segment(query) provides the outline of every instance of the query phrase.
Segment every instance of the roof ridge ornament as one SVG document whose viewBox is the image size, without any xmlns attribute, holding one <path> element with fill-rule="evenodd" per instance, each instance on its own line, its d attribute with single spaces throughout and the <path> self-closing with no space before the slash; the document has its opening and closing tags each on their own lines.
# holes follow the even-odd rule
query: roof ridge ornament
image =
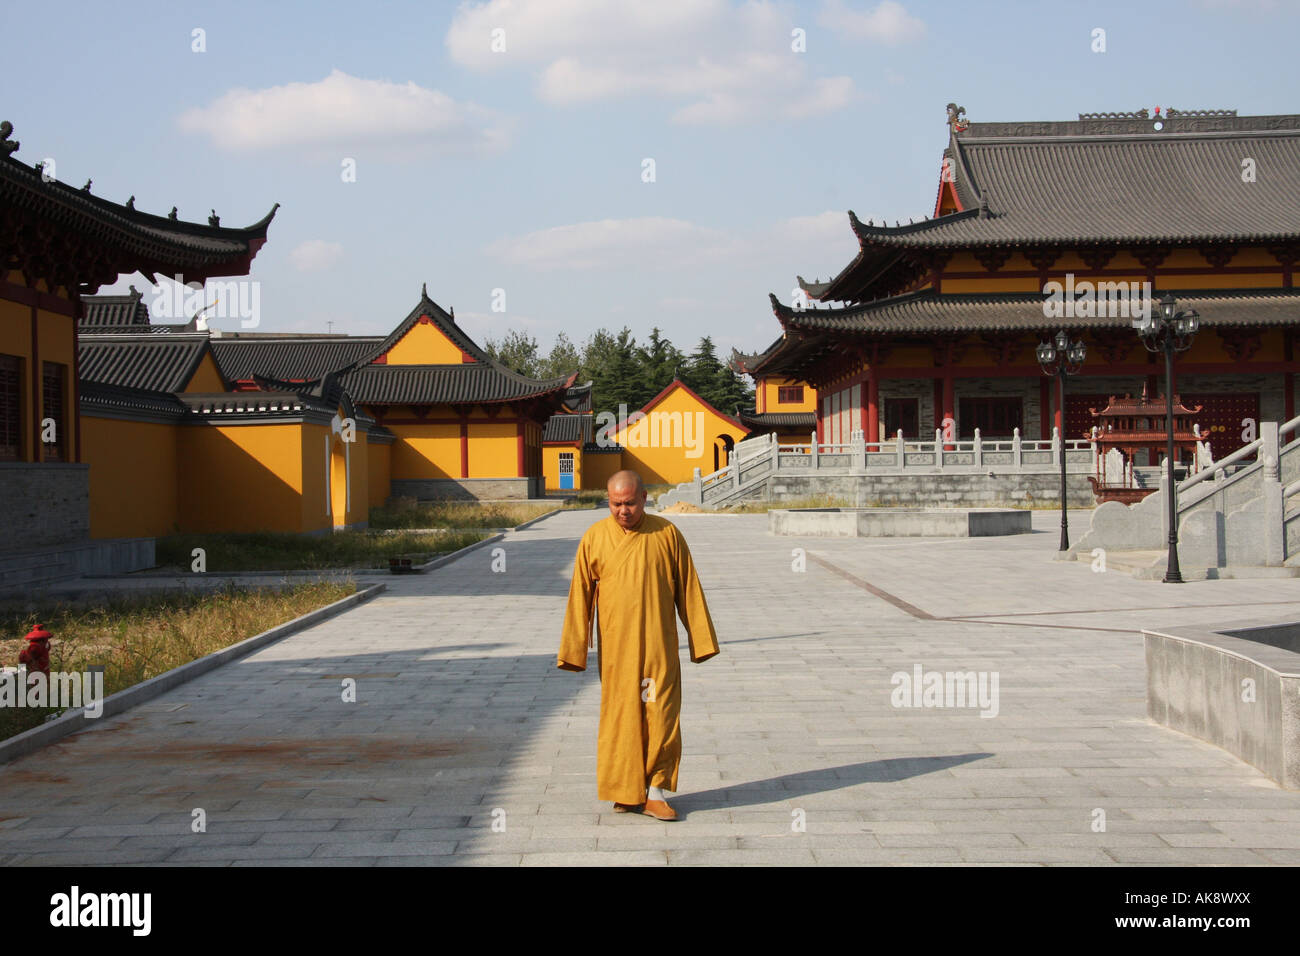
<svg viewBox="0 0 1300 956">
<path fill-rule="evenodd" d="M 20 147 L 19 141 L 9 139 L 13 131 L 13 125 L 10 121 L 6 120 L 0 123 L 0 152 L 7 156 L 17 151 Z"/>
<path fill-rule="evenodd" d="M 1165 114 L 1167 118 L 1176 117 L 1235 117 L 1239 114 L 1236 109 L 1218 110 L 1178 110 L 1172 107 L 1167 109 Z"/>
<path fill-rule="evenodd" d="M 1088 120 L 1121 119 L 1151 119 L 1147 109 L 1144 108 L 1136 111 L 1126 112 L 1105 112 L 1079 113 L 1077 118 L 1081 121 Z M 1156 115 L 1159 115 L 1160 108 L 1156 106 Z"/>
<path fill-rule="evenodd" d="M 969 122 L 966 118 L 966 108 L 950 102 L 946 107 L 947 113 L 947 125 L 949 125 L 953 133 L 963 132 L 968 128 Z"/>
</svg>

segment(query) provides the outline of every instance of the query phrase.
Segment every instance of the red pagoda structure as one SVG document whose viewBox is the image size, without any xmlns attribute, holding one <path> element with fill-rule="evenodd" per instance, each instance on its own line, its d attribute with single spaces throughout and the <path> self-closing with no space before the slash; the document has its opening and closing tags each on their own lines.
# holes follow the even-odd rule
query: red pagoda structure
<svg viewBox="0 0 1300 956">
<path fill-rule="evenodd" d="M 1164 395 L 1149 399 L 1145 389 L 1139 399 L 1126 394 L 1123 398 L 1110 397 L 1108 405 L 1100 411 L 1089 409 L 1097 422 L 1094 433 L 1094 446 L 1096 450 L 1096 474 L 1088 478 L 1099 503 L 1115 500 L 1130 505 L 1159 489 L 1155 486 L 1141 486 L 1135 475 L 1134 470 L 1139 452 L 1145 452 L 1146 464 L 1150 466 L 1161 464 L 1160 454 L 1167 442 L 1167 404 Z M 1188 459 L 1194 470 L 1197 460 L 1197 445 L 1200 439 L 1192 419 L 1203 408 L 1199 404 L 1192 410 L 1182 404 L 1179 395 L 1174 395 L 1174 432 L 1175 466 Z"/>
</svg>

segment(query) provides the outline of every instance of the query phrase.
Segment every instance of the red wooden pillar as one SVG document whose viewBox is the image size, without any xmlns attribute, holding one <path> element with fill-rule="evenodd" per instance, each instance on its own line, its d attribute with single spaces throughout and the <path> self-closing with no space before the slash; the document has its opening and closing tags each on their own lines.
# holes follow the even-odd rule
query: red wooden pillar
<svg viewBox="0 0 1300 956">
<path fill-rule="evenodd" d="M 939 426 L 945 430 L 944 438 L 956 439 L 955 404 L 955 390 L 954 369 L 949 361 L 944 367 L 943 388 L 943 421 Z M 952 442 L 945 442 L 945 450 L 954 450 L 955 446 Z M 947 422 L 951 422 L 952 432 L 949 436 Z"/>
<path fill-rule="evenodd" d="M 879 442 L 879 408 L 878 379 L 873 370 L 868 379 L 868 390 L 866 432 L 866 442 L 871 443 Z"/>
<path fill-rule="evenodd" d="M 467 416 L 462 415 L 460 426 L 460 470 L 461 472 L 460 477 L 464 479 L 468 478 L 469 462 L 469 447 L 468 424 Z"/>
<path fill-rule="evenodd" d="M 1064 423 L 1063 419 L 1065 402 L 1064 385 L 1064 378 L 1058 375 L 1057 379 L 1059 383 L 1057 390 L 1058 401 L 1054 416 L 1054 424 L 1063 444 L 1065 438 Z"/>
</svg>

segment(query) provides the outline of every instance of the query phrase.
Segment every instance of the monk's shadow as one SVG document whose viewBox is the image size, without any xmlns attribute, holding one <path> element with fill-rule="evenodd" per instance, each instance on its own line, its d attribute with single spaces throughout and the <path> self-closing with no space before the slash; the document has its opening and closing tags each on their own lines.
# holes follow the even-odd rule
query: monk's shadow
<svg viewBox="0 0 1300 956">
<path fill-rule="evenodd" d="M 986 752 L 942 756 L 892 758 L 802 772 L 747 782 L 739 782 L 704 791 L 675 795 L 672 802 L 681 816 L 694 810 L 724 809 L 782 802 L 798 797 L 827 792 L 866 783 L 895 782 L 995 756 Z"/>
</svg>

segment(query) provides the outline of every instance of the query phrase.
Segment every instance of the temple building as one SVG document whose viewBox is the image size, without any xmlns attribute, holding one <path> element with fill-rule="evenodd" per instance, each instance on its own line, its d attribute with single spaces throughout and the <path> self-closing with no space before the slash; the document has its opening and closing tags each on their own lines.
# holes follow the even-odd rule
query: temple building
<svg viewBox="0 0 1300 956">
<path fill-rule="evenodd" d="M 139 566 L 153 556 L 141 554 L 137 542 L 91 541 L 94 460 L 102 453 L 86 412 L 114 407 L 166 417 L 174 412 L 173 399 L 157 393 L 105 394 L 83 382 L 77 321 L 83 316 L 82 297 L 130 272 L 183 277 L 184 282 L 201 282 L 214 277 L 248 275 L 254 257 L 265 242 L 275 210 L 246 229 L 223 227 L 214 212 L 206 224 L 182 221 L 174 208 L 168 216 L 153 215 L 134 208 L 134 196 L 123 205 L 92 194 L 90 180 L 80 189 L 61 183 L 43 163 L 30 166 L 18 159 L 11 123 L 0 123 L 0 358 L 0 501 L 12 551 L 0 556 L 0 586 L 15 586 L 38 579 L 48 568 L 110 572 Z M 130 460 L 130 445 L 113 448 L 111 455 Z M 118 490 L 131 496 L 149 492 L 119 484 Z"/>
<path fill-rule="evenodd" d="M 733 350 L 729 366 L 737 375 L 750 374 L 755 383 L 755 407 L 751 410 L 736 410 L 736 418 L 751 431 L 749 437 L 765 434 L 776 434 L 779 444 L 806 444 L 815 430 L 817 422 L 817 395 L 814 387 L 780 376 L 758 376 L 753 371 L 768 355 L 782 344 L 779 339 L 763 353 L 750 355 Z"/>
<path fill-rule="evenodd" d="M 575 415 L 567 409 L 551 417 L 544 434 L 547 492 L 570 490 L 603 490 L 610 476 L 621 469 L 636 469 L 648 485 L 690 481 L 696 468 L 706 475 L 727 465 L 735 444 L 751 435 L 752 430 L 740 420 L 717 409 L 678 378 L 640 408 L 619 421 L 614 414 L 592 415 L 589 388 Z"/>
<path fill-rule="evenodd" d="M 580 403 L 589 388 L 574 385 L 576 373 L 542 382 L 518 375 L 491 359 L 422 288 L 419 302 L 387 336 L 313 335 L 222 331 L 151 323 L 140 296 L 88 298 L 80 336 L 81 362 L 96 454 L 92 476 L 92 532 L 98 535 L 156 535 L 180 531 L 319 531 L 367 527 L 369 509 L 399 495 L 422 499 L 535 497 L 543 494 L 542 436 L 547 421 L 554 412 Z"/>
<path fill-rule="evenodd" d="M 1190 350 L 1177 356 L 1174 392 L 1191 408 L 1216 460 L 1253 438 L 1253 422 L 1290 420 L 1296 411 L 1295 345 L 1300 309 L 1294 278 L 1300 242 L 1300 115 L 1238 116 L 1235 111 L 1092 114 L 1061 122 L 967 122 L 964 108 L 949 104 L 949 143 L 943 154 L 932 217 L 906 224 L 864 223 L 848 212 L 860 252 L 828 282 L 798 281 L 807 299 L 787 305 L 769 296 L 783 335 L 775 347 L 743 361 L 755 378 L 802 382 L 816 389 L 819 441 L 839 445 L 861 430 L 868 445 L 895 437 L 933 440 L 937 429 L 962 439 L 970 436 L 1048 438 L 1059 427 L 1067 439 L 1085 438 L 1112 396 L 1165 393 L 1163 356 L 1148 353 L 1132 326 L 1133 312 L 1169 293 L 1200 314 L 1201 329 Z M 1067 379 L 1064 409 L 1037 362 L 1034 346 L 1062 329 L 1085 343 L 1088 355 L 1079 373 Z"/>
</svg>

